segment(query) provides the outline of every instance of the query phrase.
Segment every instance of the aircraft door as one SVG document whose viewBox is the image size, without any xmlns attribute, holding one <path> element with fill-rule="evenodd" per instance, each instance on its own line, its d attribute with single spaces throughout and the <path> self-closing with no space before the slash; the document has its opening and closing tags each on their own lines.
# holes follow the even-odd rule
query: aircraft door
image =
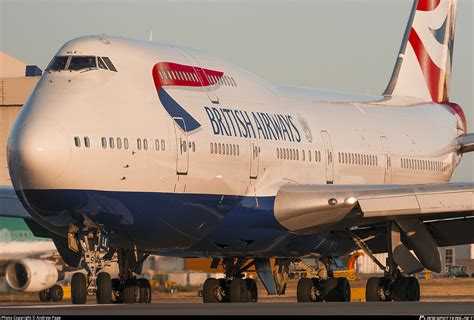
<svg viewBox="0 0 474 320">
<path fill-rule="evenodd" d="M 326 176 L 327 184 L 333 184 L 334 180 L 334 171 L 333 152 L 332 145 L 329 134 L 327 131 L 321 131 L 322 138 L 324 146 L 325 155 L 326 171 Z"/>
<path fill-rule="evenodd" d="M 177 153 L 176 164 L 176 171 L 178 175 L 187 175 L 188 171 L 189 161 L 189 147 L 187 133 L 181 128 L 186 128 L 185 122 L 183 118 L 174 117 L 174 128 L 176 140 L 176 149 Z"/>
<path fill-rule="evenodd" d="M 384 154 L 385 159 L 384 160 L 384 169 L 385 167 L 384 176 L 384 183 L 386 184 L 390 184 L 392 180 L 392 171 L 391 154 L 389 145 L 388 140 L 385 136 L 381 136 L 381 142 Z"/>
<path fill-rule="evenodd" d="M 251 139 L 250 142 L 250 179 L 257 179 L 258 175 L 259 165 L 259 161 L 260 149 L 258 145 L 258 143 L 256 139 Z"/>
</svg>

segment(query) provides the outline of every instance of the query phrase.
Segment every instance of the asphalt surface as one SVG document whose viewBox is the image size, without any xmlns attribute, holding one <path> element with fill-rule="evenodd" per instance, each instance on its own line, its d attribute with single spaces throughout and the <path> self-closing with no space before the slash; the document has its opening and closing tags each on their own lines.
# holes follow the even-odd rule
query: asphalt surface
<svg viewBox="0 0 474 320">
<path fill-rule="evenodd" d="M 31 305 L 0 307 L 0 315 L 119 315 L 418 315 L 437 315 L 442 316 L 467 315 L 474 316 L 474 302 L 408 302 L 340 303 L 277 303 L 233 304 L 173 303 L 161 303 L 126 305 L 97 305 L 93 304 L 83 305 Z"/>
</svg>

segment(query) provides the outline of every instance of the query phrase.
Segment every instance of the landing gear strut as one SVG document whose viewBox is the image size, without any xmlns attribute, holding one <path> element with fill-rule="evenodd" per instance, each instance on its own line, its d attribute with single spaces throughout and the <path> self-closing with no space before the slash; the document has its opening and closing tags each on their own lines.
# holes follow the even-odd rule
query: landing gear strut
<svg viewBox="0 0 474 320">
<path fill-rule="evenodd" d="M 305 264 L 300 261 L 298 264 L 311 273 L 317 275 L 317 277 L 309 278 L 303 278 L 299 280 L 297 288 L 297 302 L 319 302 L 323 301 L 332 302 L 349 302 L 351 297 L 350 285 L 348 280 L 345 278 L 337 278 L 333 277 L 332 271 L 329 270 L 329 266 L 332 262 L 332 258 L 324 258 L 319 260 L 319 268 L 316 272 L 312 267 Z"/>
<path fill-rule="evenodd" d="M 75 239 L 70 249 L 74 249 L 74 243 L 79 244 L 82 251 L 81 265 L 86 271 L 88 275 L 80 272 L 73 274 L 71 281 L 71 298 L 73 304 L 85 304 L 87 300 L 87 295 L 95 295 L 97 304 L 122 303 L 151 303 L 151 287 L 148 279 L 137 279 L 136 275 L 141 273 L 142 264 L 149 255 L 139 252 L 136 248 L 132 249 L 122 249 L 108 248 L 107 244 L 108 240 L 101 231 L 102 230 L 86 220 L 82 229 L 75 226 L 71 227 L 68 239 Z M 119 268 L 119 278 L 111 279 L 110 274 L 101 270 L 109 266 L 114 262 L 118 262 Z M 109 249 L 106 253 L 104 249 Z"/>
<path fill-rule="evenodd" d="M 212 278 L 207 279 L 204 283 L 202 293 L 203 303 L 217 303 L 236 302 L 241 303 L 254 302 L 258 302 L 258 293 L 256 281 L 254 279 L 248 278 L 244 279 L 244 272 L 254 265 L 253 261 L 246 263 L 246 259 L 240 258 L 236 259 L 232 258 L 223 258 L 223 264 L 225 268 L 225 278 L 218 279 Z M 215 259 L 213 265 L 219 264 L 221 260 Z"/>
<path fill-rule="evenodd" d="M 418 280 L 415 277 L 402 273 L 394 258 L 394 249 L 398 238 L 399 243 L 399 235 L 397 226 L 392 222 L 388 222 L 387 227 L 388 256 L 385 266 L 375 257 L 363 240 L 353 233 L 349 231 L 348 233 L 356 243 L 384 272 L 384 277 L 373 277 L 368 279 L 366 286 L 366 302 L 385 301 L 420 301 L 420 288 Z"/>
</svg>

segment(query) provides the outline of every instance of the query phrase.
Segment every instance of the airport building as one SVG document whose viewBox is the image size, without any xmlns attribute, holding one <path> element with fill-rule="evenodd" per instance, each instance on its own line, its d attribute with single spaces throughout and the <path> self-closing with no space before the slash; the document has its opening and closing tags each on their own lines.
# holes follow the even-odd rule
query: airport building
<svg viewBox="0 0 474 320">
<path fill-rule="evenodd" d="M 11 185 L 8 170 L 6 158 L 6 146 L 9 133 L 20 110 L 34 88 L 42 73 L 39 67 L 29 65 L 11 56 L 4 52 L 0 52 L 0 185 Z M 174 258 L 153 257 L 149 259 L 143 269 L 156 274 L 164 273 L 177 274 L 176 281 L 182 282 L 183 285 L 203 282 L 203 276 L 198 274 L 194 275 L 186 263 L 186 259 Z M 449 247 L 440 249 L 443 264 L 446 272 L 450 266 L 457 265 L 464 265 L 468 267 L 469 276 L 474 272 L 474 245 L 463 245 L 465 246 Z M 361 274 L 366 274 L 381 273 L 380 269 L 366 256 L 362 256 L 357 259 L 356 264 L 356 271 Z M 380 261 L 385 262 L 386 254 L 377 255 Z"/>
</svg>

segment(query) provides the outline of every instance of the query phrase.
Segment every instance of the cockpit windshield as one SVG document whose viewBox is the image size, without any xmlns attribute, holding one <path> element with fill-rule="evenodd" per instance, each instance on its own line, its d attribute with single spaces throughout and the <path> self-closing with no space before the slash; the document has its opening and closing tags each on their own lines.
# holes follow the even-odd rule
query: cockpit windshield
<svg viewBox="0 0 474 320">
<path fill-rule="evenodd" d="M 65 70 L 69 57 L 67 56 L 55 56 L 50 63 L 47 68 L 47 70 L 51 70 L 56 71 Z"/>
<path fill-rule="evenodd" d="M 98 68 L 115 72 L 117 72 L 117 70 L 108 57 L 82 56 L 69 55 L 67 56 L 55 56 L 47 67 L 46 71 L 60 71 L 67 70 L 71 71 L 92 70 L 97 70 Z"/>
<path fill-rule="evenodd" d="M 69 64 L 68 70 L 73 70 L 75 71 L 85 69 L 94 69 L 97 67 L 96 64 L 96 57 L 92 56 L 72 56 L 71 60 Z"/>
</svg>

